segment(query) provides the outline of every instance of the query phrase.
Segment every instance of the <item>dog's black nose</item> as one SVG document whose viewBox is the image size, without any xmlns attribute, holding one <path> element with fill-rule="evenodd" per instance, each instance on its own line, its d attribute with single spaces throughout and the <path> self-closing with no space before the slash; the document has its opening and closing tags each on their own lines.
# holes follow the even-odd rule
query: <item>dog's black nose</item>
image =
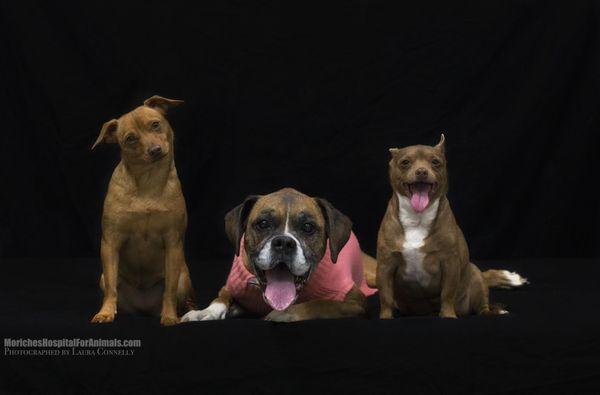
<svg viewBox="0 0 600 395">
<path fill-rule="evenodd" d="M 278 236 L 274 237 L 271 243 L 272 248 L 277 251 L 287 254 L 295 251 L 296 247 L 296 242 L 292 237 L 281 235 L 283 236 Z"/>
<path fill-rule="evenodd" d="M 152 145 L 148 150 L 148 154 L 152 157 L 154 158 L 160 156 L 162 153 L 162 148 L 158 145 Z"/>
<path fill-rule="evenodd" d="M 419 168 L 415 171 L 415 175 L 420 178 L 423 178 L 428 176 L 428 172 L 427 169 L 423 168 Z"/>
</svg>

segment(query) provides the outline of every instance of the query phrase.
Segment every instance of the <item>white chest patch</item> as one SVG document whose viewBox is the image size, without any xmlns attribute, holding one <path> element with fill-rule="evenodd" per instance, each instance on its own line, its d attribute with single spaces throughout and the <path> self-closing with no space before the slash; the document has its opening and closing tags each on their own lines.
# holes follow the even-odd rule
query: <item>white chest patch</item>
<svg viewBox="0 0 600 395">
<path fill-rule="evenodd" d="M 425 255 L 421 250 L 425 239 L 429 234 L 432 224 L 436 217 L 439 204 L 439 198 L 434 201 L 421 213 L 414 211 L 408 198 L 401 195 L 397 194 L 399 201 L 399 219 L 403 227 L 404 233 L 404 240 L 402 253 L 406 264 L 404 276 L 406 281 L 415 282 L 419 284 L 423 287 L 427 287 L 431 279 L 429 273 L 423 269 L 423 262 Z"/>
</svg>

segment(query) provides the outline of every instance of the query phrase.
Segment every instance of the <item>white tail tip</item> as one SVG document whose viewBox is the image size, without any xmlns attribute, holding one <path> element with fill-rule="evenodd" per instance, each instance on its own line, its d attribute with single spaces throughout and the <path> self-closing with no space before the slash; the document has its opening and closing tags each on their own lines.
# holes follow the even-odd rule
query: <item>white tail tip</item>
<svg viewBox="0 0 600 395">
<path fill-rule="evenodd" d="M 515 272 L 510 272 L 506 270 L 502 270 L 502 274 L 507 282 L 513 287 L 519 287 L 528 283 L 528 280 L 517 273 Z"/>
</svg>

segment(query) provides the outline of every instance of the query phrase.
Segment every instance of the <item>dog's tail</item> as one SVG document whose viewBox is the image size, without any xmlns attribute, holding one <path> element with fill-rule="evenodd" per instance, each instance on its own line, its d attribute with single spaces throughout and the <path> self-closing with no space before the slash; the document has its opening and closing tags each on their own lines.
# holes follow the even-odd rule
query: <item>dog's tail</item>
<svg viewBox="0 0 600 395">
<path fill-rule="evenodd" d="M 527 279 L 515 272 L 510 272 L 507 270 L 503 270 L 491 269 L 486 271 L 482 272 L 482 276 L 487 286 L 491 288 L 510 289 L 514 288 L 518 288 L 530 282 Z"/>
<path fill-rule="evenodd" d="M 481 272 L 484 281 L 487 286 L 491 288 L 509 289 L 518 288 L 530 282 L 526 278 L 515 272 L 511 272 L 507 270 L 493 269 Z M 376 288 L 376 276 L 377 262 L 375 258 L 363 252 L 362 254 L 364 275 L 368 286 L 372 288 Z"/>
<path fill-rule="evenodd" d="M 362 254 L 364 275 L 366 280 L 367 285 L 371 288 L 376 288 L 376 273 L 377 263 L 376 259 L 367 254 L 363 252 Z"/>
</svg>

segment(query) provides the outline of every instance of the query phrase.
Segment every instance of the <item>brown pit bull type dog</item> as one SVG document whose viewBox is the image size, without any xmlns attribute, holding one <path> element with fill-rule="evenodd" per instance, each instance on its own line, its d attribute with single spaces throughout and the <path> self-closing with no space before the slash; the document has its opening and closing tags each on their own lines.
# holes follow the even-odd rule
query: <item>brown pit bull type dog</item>
<svg viewBox="0 0 600 395">
<path fill-rule="evenodd" d="M 389 175 L 393 192 L 379 230 L 377 248 L 377 269 L 376 280 L 381 302 L 380 318 L 388 319 L 393 317 L 394 307 L 402 314 L 427 314 L 438 312 L 441 317 L 450 318 L 472 314 L 505 314 L 505 310 L 499 306 L 490 306 L 488 298 L 488 287 L 510 288 L 523 286 L 528 281 L 516 273 L 503 270 L 489 270 L 482 273 L 470 260 L 466 241 L 454 217 L 446 195 L 448 186 L 443 133 L 440 142 L 435 146 L 420 145 L 390 149 L 392 157 L 389 163 Z"/>
<path fill-rule="evenodd" d="M 235 316 L 242 311 L 259 316 L 266 316 L 265 320 L 285 322 L 324 318 L 335 318 L 359 316 L 365 313 L 367 296 L 375 291 L 368 286 L 374 286 L 375 262 L 373 258 L 362 253 L 355 236 L 351 231 L 352 222 L 324 199 L 310 197 L 290 188 L 286 188 L 264 196 L 251 196 L 225 216 L 226 233 L 237 253 L 226 284 L 222 287 L 217 297 L 206 309 L 187 313 L 181 321 L 217 320 Z"/>
<path fill-rule="evenodd" d="M 101 143 L 118 143 L 121 150 L 121 160 L 113 172 L 104 203 L 102 222 L 101 256 L 103 272 L 100 278 L 100 286 L 104 295 L 101 310 L 91 319 L 94 324 L 112 322 L 118 310 L 131 313 L 136 312 L 156 315 L 160 314 L 162 325 L 172 325 L 178 323 L 178 310 L 183 313 L 194 308 L 194 293 L 184 255 L 183 245 L 187 221 L 186 207 L 174 162 L 173 131 L 165 116 L 169 108 L 180 104 L 182 101 L 153 96 L 131 112 L 105 123 L 92 149 Z"/>
</svg>

